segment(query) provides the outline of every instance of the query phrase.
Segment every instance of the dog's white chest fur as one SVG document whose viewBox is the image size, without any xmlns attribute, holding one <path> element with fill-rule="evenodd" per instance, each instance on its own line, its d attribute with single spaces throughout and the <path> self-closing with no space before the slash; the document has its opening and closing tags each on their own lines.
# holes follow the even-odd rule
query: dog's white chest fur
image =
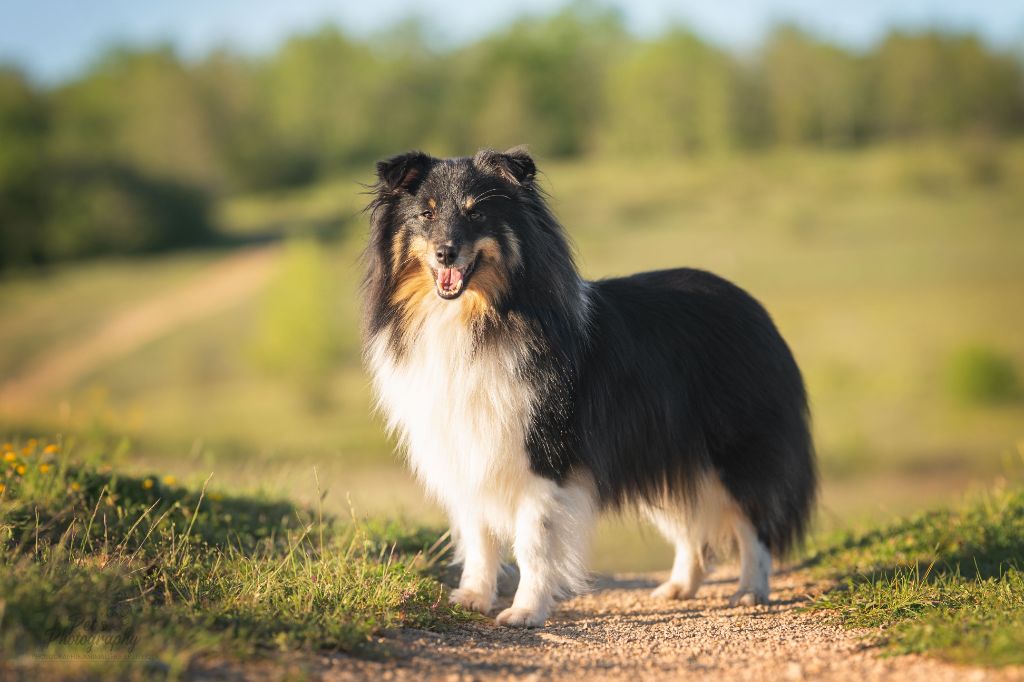
<svg viewBox="0 0 1024 682">
<path fill-rule="evenodd" d="M 532 477 L 524 446 L 533 402 L 531 387 L 521 376 L 522 349 L 510 341 L 474 349 L 470 332 L 460 320 L 460 302 L 431 299 L 422 304 L 430 307 L 404 357 L 396 361 L 387 348 L 385 333 L 371 340 L 370 357 L 377 397 L 390 429 L 396 434 L 407 452 L 414 471 L 440 503 L 452 513 L 471 506 L 488 519 L 490 527 L 502 534 L 511 533 L 512 513 L 522 491 Z"/>
</svg>

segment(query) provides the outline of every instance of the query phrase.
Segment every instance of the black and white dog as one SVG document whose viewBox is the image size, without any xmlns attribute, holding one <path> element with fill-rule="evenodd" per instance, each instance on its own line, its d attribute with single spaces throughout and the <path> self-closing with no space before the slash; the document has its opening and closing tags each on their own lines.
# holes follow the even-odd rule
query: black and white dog
<svg viewBox="0 0 1024 682">
<path fill-rule="evenodd" d="M 557 598 L 586 587 L 585 553 L 595 516 L 600 509 L 639 508 L 676 547 L 671 577 L 653 593 L 662 598 L 692 598 L 704 579 L 706 550 L 737 548 L 742 571 L 734 603 L 766 603 L 772 552 L 783 555 L 805 532 L 816 491 L 816 472 L 804 384 L 793 356 L 763 307 L 740 288 L 714 275 L 694 269 L 676 269 L 596 281 L 580 278 L 564 231 L 546 205 L 531 157 L 520 148 L 501 153 L 485 149 L 471 158 L 440 159 L 415 151 L 378 163 L 365 275 L 365 353 L 381 409 L 421 481 L 449 514 L 464 573 L 451 601 L 487 614 L 493 607 L 501 554 L 511 544 L 522 575 L 512 605 L 497 616 L 499 625 L 543 626 Z"/>
</svg>

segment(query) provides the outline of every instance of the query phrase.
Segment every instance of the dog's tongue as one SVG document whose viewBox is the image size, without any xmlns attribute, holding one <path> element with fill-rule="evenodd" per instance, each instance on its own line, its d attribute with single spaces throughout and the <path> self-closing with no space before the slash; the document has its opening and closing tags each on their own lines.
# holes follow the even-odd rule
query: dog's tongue
<svg viewBox="0 0 1024 682">
<path fill-rule="evenodd" d="M 463 278 L 462 273 L 458 268 L 441 268 L 438 273 L 438 282 L 442 290 L 447 291 L 452 291 L 458 289 L 461 284 Z"/>
</svg>

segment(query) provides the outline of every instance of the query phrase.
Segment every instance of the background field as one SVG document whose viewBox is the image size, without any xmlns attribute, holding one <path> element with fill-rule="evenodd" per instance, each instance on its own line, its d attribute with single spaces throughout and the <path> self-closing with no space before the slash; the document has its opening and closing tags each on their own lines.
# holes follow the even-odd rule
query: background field
<svg viewBox="0 0 1024 682">
<path fill-rule="evenodd" d="M 78 7 L 62 7 L 54 24 L 44 0 L 0 17 L 0 442 L 62 434 L 123 472 L 165 471 L 196 487 L 213 471 L 214 484 L 233 494 L 263 492 L 315 503 L 314 467 L 328 488 L 327 512 L 408 516 L 417 524 L 441 524 L 440 514 L 410 479 L 375 415 L 358 350 L 360 254 L 366 238 L 365 191 L 377 159 L 414 147 L 447 156 L 526 143 L 538 160 L 552 205 L 575 241 L 582 273 L 595 278 L 679 265 L 707 268 L 736 281 L 765 303 L 796 353 L 809 385 L 824 486 L 817 526 L 823 532 L 913 511 L 1009 474 L 1024 447 L 1024 62 L 1008 26 L 1022 26 L 1020 12 L 1005 6 L 937 2 L 899 16 L 868 5 L 846 13 L 807 7 L 798 15 L 769 0 L 750 3 L 759 34 L 737 43 L 665 10 L 657 29 L 637 30 L 636 3 L 552 0 L 538 13 L 483 22 L 485 3 L 464 11 L 478 28 L 452 41 L 444 11 L 413 15 L 411 2 L 372 12 L 396 22 L 373 32 L 330 19 L 300 0 L 274 9 L 246 7 L 247 22 L 225 21 L 233 10 L 166 4 L 135 19 L 163 24 L 167 41 L 140 32 L 127 4 L 80 16 Z M 645 569 L 666 565 L 665 546 L 627 520 L 607 522 L 598 541 L 595 565 L 601 569 Z M 194 48 L 199 26 L 220 27 L 224 42 Z M 277 41 L 246 50 L 245 36 L 265 28 Z M 39 77 L 51 60 L 75 52 L 58 77 Z M 79 40 L 92 30 L 89 54 Z"/>
<path fill-rule="evenodd" d="M 599 158 L 576 162 L 540 162 L 553 205 L 575 240 L 581 269 L 591 278 L 680 265 L 705 268 L 729 277 L 755 294 L 771 311 L 803 367 L 810 391 L 825 487 L 818 527 L 824 529 L 908 511 L 996 477 L 1024 446 L 1024 404 L 1017 386 L 998 396 L 965 396 L 956 379 L 965 349 L 980 348 L 1018 368 L 1024 365 L 1024 158 L 1021 144 L 914 143 L 851 151 L 785 151 L 687 161 Z M 99 443 L 130 439 L 120 464 L 139 472 L 159 468 L 196 483 L 208 475 L 236 492 L 264 490 L 309 503 L 314 500 L 313 466 L 331 490 L 326 503 L 331 511 L 392 512 L 438 521 L 438 514 L 409 479 L 374 415 L 358 349 L 358 260 L 366 232 L 362 172 L 306 188 L 231 197 L 217 205 L 220 218 L 233 235 L 299 232 L 307 225 L 335 225 L 338 236 L 328 241 L 293 236 L 247 248 L 266 255 L 246 269 L 253 284 L 207 314 L 180 322 L 58 378 L 58 385 L 8 385 L 2 407 L 1 432 L 67 432 Z M 238 276 L 224 265 L 240 253 L 229 249 L 96 262 L 8 277 L 0 285 L 0 373 L 23 380 L 127 318 L 156 299 L 165 318 L 175 320 L 175 294 L 201 280 L 213 297 L 217 278 Z M 633 524 L 608 523 L 598 543 L 596 565 L 608 569 L 659 567 L 666 553 L 652 533 L 638 535 Z"/>
</svg>

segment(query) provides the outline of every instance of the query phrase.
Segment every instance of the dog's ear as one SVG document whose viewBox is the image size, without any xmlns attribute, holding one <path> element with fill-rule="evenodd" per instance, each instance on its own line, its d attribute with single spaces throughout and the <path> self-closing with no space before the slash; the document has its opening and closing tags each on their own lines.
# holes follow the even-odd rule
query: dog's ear
<svg viewBox="0 0 1024 682">
<path fill-rule="evenodd" d="M 428 171 L 433 160 L 429 155 L 419 151 L 412 151 L 378 162 L 376 166 L 378 181 L 375 189 L 381 194 L 396 194 L 404 191 L 414 193 L 416 189 Z"/>
<path fill-rule="evenodd" d="M 524 187 L 532 186 L 536 175 L 536 164 L 524 147 L 520 146 L 508 150 L 504 153 L 488 149 L 479 151 L 474 158 L 474 164 L 479 168 L 488 172 L 495 173 L 512 184 Z"/>
</svg>

